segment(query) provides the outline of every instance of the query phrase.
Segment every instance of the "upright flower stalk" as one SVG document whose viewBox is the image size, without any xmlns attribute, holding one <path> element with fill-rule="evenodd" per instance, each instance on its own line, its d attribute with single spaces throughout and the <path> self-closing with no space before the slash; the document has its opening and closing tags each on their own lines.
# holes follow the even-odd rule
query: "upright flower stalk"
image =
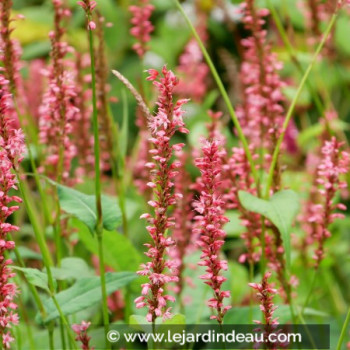
<svg viewBox="0 0 350 350">
<path fill-rule="evenodd" d="M 154 215 L 147 213 L 140 216 L 149 222 L 147 229 L 152 239 L 152 243 L 145 244 L 149 251 L 145 253 L 152 261 L 141 265 L 142 269 L 137 274 L 149 277 L 149 282 L 142 285 L 142 295 L 135 300 L 137 308 L 148 307 L 148 312 L 146 317 L 149 322 L 154 323 L 157 317 L 169 318 L 171 308 L 167 307 L 167 301 L 175 301 L 174 297 L 165 294 L 165 287 L 167 283 L 179 281 L 174 272 L 176 268 L 174 262 L 166 259 L 167 252 L 174 243 L 173 239 L 166 236 L 169 228 L 175 226 L 174 217 L 170 217 L 168 213 L 171 206 L 175 205 L 177 200 L 182 198 L 182 193 L 174 193 L 174 179 L 181 164 L 178 160 L 172 161 L 173 153 L 181 150 L 184 144 L 170 144 L 172 138 L 176 132 L 187 133 L 183 120 L 183 113 L 182 106 L 188 101 L 183 99 L 175 102 L 173 98 L 173 94 L 178 81 L 174 74 L 164 66 L 160 75 L 158 71 L 151 69 L 147 80 L 152 81 L 160 93 L 157 103 L 159 109 L 154 117 L 147 121 L 151 134 L 150 141 L 154 147 L 150 151 L 153 160 L 145 165 L 151 170 L 151 180 L 147 185 L 153 189 L 154 198 L 147 203 L 154 209 Z"/>
<path fill-rule="evenodd" d="M 315 204 L 313 208 L 314 215 L 309 218 L 309 222 L 317 224 L 317 225 L 313 233 L 315 242 L 317 246 L 314 256 L 315 262 L 315 267 L 318 268 L 324 257 L 325 248 L 324 247 L 325 242 L 331 235 L 329 230 L 329 226 L 336 218 L 344 218 L 344 215 L 336 212 L 337 209 L 342 210 L 346 210 L 346 205 L 339 203 L 340 204 L 335 203 L 335 196 L 337 192 L 347 188 L 347 183 L 341 180 L 342 174 L 348 173 L 350 164 L 350 154 L 341 150 L 343 143 L 337 141 L 334 136 L 330 141 L 325 141 L 325 142 L 322 148 L 322 157 L 321 162 L 317 169 L 317 174 L 318 176 L 316 181 L 319 186 L 318 192 L 323 200 L 323 204 Z"/>
<path fill-rule="evenodd" d="M 48 76 L 48 88 L 43 97 L 43 100 L 39 110 L 40 116 L 39 122 L 40 134 L 39 133 L 40 141 L 45 147 L 44 152 L 46 157 L 45 162 L 45 166 L 46 174 L 59 182 L 69 183 L 71 176 L 72 161 L 76 154 L 76 147 L 72 141 L 73 124 L 75 120 L 79 118 L 79 111 L 73 102 L 76 96 L 76 87 L 74 79 L 74 75 L 72 71 L 67 70 L 67 65 L 64 59 L 70 49 L 67 43 L 62 40 L 64 29 L 63 21 L 70 16 L 70 11 L 64 7 L 62 0 L 54 0 L 54 30 L 50 32 L 52 65 L 46 73 Z"/>
<path fill-rule="evenodd" d="M 18 42 L 11 38 L 11 34 L 13 30 L 10 27 L 10 25 L 13 20 L 10 18 L 11 10 L 13 4 L 12 0 L 2 0 L 0 6 L 0 40 L 1 38 L 0 47 L 1 51 L 0 53 L 1 59 L 3 62 L 5 70 L 3 73 L 5 77 L 9 82 L 9 91 L 12 93 L 17 93 L 21 86 L 22 80 L 21 82 L 20 70 L 21 66 L 20 63 L 21 49 Z M 24 91 L 19 91 L 21 93 Z"/>
<path fill-rule="evenodd" d="M 8 91 L 10 84 L 1 73 L 0 78 L 0 341 L 4 349 L 9 349 L 11 343 L 14 339 L 9 330 L 12 325 L 18 324 L 18 316 L 15 312 L 17 306 L 14 300 L 17 292 L 17 286 L 9 281 L 15 275 L 11 270 L 9 266 L 13 260 L 5 258 L 5 252 L 12 250 L 15 246 L 15 242 L 8 240 L 8 235 L 19 230 L 18 227 L 7 222 L 8 217 L 20 208 L 18 205 L 10 206 L 11 202 L 19 203 L 23 200 L 17 196 L 9 193 L 13 190 L 17 190 L 16 182 L 16 176 L 12 170 L 18 170 L 19 165 L 23 158 L 25 148 L 24 143 L 24 136 L 21 130 L 15 128 L 16 120 L 13 119 L 11 96 Z"/>
<path fill-rule="evenodd" d="M 241 69 L 241 77 L 243 84 L 243 106 L 240 108 L 239 113 L 245 131 L 251 143 L 257 148 L 265 148 L 271 152 L 278 138 L 283 120 L 283 108 L 282 103 L 284 99 L 282 92 L 283 83 L 280 78 L 278 72 L 282 67 L 275 54 L 271 52 L 271 46 L 268 42 L 267 37 L 267 32 L 263 27 L 265 23 L 265 18 L 270 12 L 266 9 L 257 9 L 255 0 L 246 0 L 242 6 L 244 26 L 252 33 L 246 38 L 242 39 L 241 43 L 244 48 L 244 54 Z"/>
<path fill-rule="evenodd" d="M 101 187 L 100 151 L 99 138 L 99 129 L 97 104 L 96 81 L 94 46 L 94 40 L 92 31 L 96 28 L 96 25 L 92 19 L 92 12 L 96 6 L 96 1 L 84 0 L 77 3 L 82 7 L 85 12 L 87 21 L 87 28 L 89 36 L 90 57 L 91 67 L 91 74 L 93 117 L 94 144 L 95 164 L 95 192 L 97 217 L 96 232 L 98 243 L 100 279 L 101 279 L 102 306 L 103 310 L 103 319 L 105 334 L 107 335 L 109 328 L 109 318 L 107 300 L 107 295 L 105 275 L 105 268 L 103 248 L 103 227 L 102 206 L 102 202 L 101 198 L 102 194 Z M 110 349 L 112 344 L 106 339 L 106 349 Z"/>
<path fill-rule="evenodd" d="M 131 35 L 134 36 L 137 42 L 132 47 L 139 56 L 139 57 L 143 58 L 148 48 L 147 43 L 151 40 L 150 34 L 153 32 L 154 28 L 150 20 L 150 18 L 154 9 L 153 5 L 149 4 L 149 0 L 138 0 L 139 4 L 128 7 L 132 15 L 131 22 L 133 26 L 130 31 Z"/>
<path fill-rule="evenodd" d="M 201 266 L 206 266 L 206 273 L 200 277 L 212 288 L 214 295 L 208 302 L 208 306 L 217 312 L 210 319 L 216 319 L 219 324 L 222 324 L 225 313 L 232 307 L 230 306 L 224 306 L 224 298 L 230 298 L 230 291 L 221 291 L 223 282 L 227 279 L 220 273 L 224 270 L 227 270 L 227 261 L 220 259 L 220 254 L 226 234 L 222 226 L 229 221 L 224 215 L 224 202 L 220 197 L 220 177 L 222 170 L 221 158 L 223 151 L 220 150 L 220 143 L 215 139 L 210 141 L 203 141 L 202 151 L 204 156 L 196 159 L 195 163 L 201 172 L 200 185 L 200 199 L 194 202 L 194 207 L 199 215 L 195 216 L 196 224 L 194 231 L 199 237 L 199 244 L 202 249 L 201 261 L 197 264 Z"/>
<path fill-rule="evenodd" d="M 273 298 L 277 293 L 277 290 L 272 287 L 268 280 L 271 276 L 271 272 L 266 272 L 263 278 L 261 283 L 249 283 L 249 286 L 257 291 L 257 297 L 259 301 L 260 305 L 260 309 L 262 312 L 264 321 L 254 321 L 255 323 L 260 324 L 264 324 L 265 326 L 256 330 L 263 332 L 264 338 L 263 342 L 267 349 L 276 350 L 279 348 L 284 347 L 285 344 L 278 343 L 270 343 L 269 337 L 272 333 L 276 333 L 276 326 L 279 324 L 277 318 L 274 318 L 274 313 L 277 308 L 278 307 L 274 305 Z"/>
</svg>

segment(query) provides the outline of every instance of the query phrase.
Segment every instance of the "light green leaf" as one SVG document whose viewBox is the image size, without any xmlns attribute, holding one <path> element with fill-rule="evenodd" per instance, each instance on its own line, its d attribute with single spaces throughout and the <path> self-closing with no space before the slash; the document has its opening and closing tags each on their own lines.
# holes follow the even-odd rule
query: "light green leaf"
<svg viewBox="0 0 350 350">
<path fill-rule="evenodd" d="M 54 278 L 58 280 L 79 279 L 93 276 L 93 271 L 91 271 L 88 265 L 83 259 L 74 257 L 70 257 L 62 259 L 60 267 L 52 267 L 51 270 Z"/>
<path fill-rule="evenodd" d="M 239 193 L 239 199 L 243 207 L 249 211 L 261 214 L 270 220 L 277 228 L 281 234 L 286 255 L 287 269 L 290 269 L 291 259 L 291 245 L 290 232 L 293 221 L 300 209 L 300 205 L 298 196 L 293 190 L 285 190 L 275 193 L 268 201 L 256 197 L 247 192 L 241 191 Z"/>
<path fill-rule="evenodd" d="M 161 324 L 166 325 L 184 325 L 186 324 L 186 320 L 185 315 L 181 314 L 175 314 L 169 319 L 166 320 Z"/>
<path fill-rule="evenodd" d="M 95 199 L 95 195 L 88 195 L 68 187 L 56 184 L 60 203 L 62 210 L 76 217 L 88 227 L 91 233 L 94 233 L 97 222 L 97 216 Z M 111 231 L 115 230 L 121 223 L 121 212 L 116 198 L 114 198 L 103 195 L 102 196 L 103 226 L 106 230 Z"/>
<path fill-rule="evenodd" d="M 39 253 L 24 246 L 18 246 L 17 248 L 18 252 L 22 259 L 29 259 L 38 260 L 42 260 L 42 255 Z M 11 259 L 14 261 L 16 261 L 17 260 L 15 252 L 12 251 L 10 255 Z"/>
<path fill-rule="evenodd" d="M 33 285 L 44 290 L 49 293 L 50 293 L 50 291 L 48 285 L 48 278 L 46 273 L 40 271 L 40 270 L 32 268 L 25 268 L 16 266 L 12 266 L 13 269 L 21 271 L 25 276 L 28 282 Z"/>
<path fill-rule="evenodd" d="M 226 211 L 225 215 L 229 220 L 229 221 L 224 227 L 225 232 L 227 232 L 227 236 L 230 237 L 238 237 L 245 231 L 245 227 L 241 225 L 241 221 L 239 217 L 241 215 L 235 210 L 228 210 L 230 211 Z"/>
<path fill-rule="evenodd" d="M 61 308 L 64 315 L 70 315 L 85 309 L 101 301 L 101 292 L 100 277 L 95 276 L 93 277 L 80 279 L 71 287 L 57 294 L 56 297 L 57 301 Z M 127 285 L 137 278 L 136 274 L 128 272 L 121 272 L 117 273 L 106 273 L 106 289 L 108 295 Z M 59 314 L 52 300 L 53 299 L 48 299 L 43 303 L 48 315 L 43 322 L 47 323 L 59 317 Z"/>
</svg>

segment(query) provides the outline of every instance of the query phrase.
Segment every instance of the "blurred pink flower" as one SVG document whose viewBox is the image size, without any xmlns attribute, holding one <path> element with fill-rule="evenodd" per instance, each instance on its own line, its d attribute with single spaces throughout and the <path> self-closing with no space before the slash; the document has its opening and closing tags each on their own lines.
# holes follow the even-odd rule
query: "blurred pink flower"
<svg viewBox="0 0 350 350">
<path fill-rule="evenodd" d="M 83 350 L 94 350 L 94 348 L 90 346 L 89 341 L 90 343 L 91 336 L 90 338 L 87 334 L 87 331 L 91 324 L 90 322 L 82 321 L 81 324 L 73 324 L 71 327 L 73 331 L 77 334 L 76 340 L 81 342 L 82 343 L 81 348 Z"/>
<path fill-rule="evenodd" d="M 336 212 L 337 209 L 342 210 L 346 210 L 346 206 L 343 204 L 338 204 L 334 203 L 336 193 L 340 190 L 347 188 L 347 183 L 341 180 L 341 176 L 349 172 L 350 160 L 350 154 L 341 150 L 343 143 L 337 141 L 334 136 L 330 141 L 325 141 L 325 142 L 322 148 L 322 157 L 321 162 L 317 168 L 317 183 L 319 186 L 318 191 L 324 203 L 316 204 L 313 207 L 314 215 L 309 217 L 308 222 L 318 224 L 314 232 L 314 241 L 316 242 L 317 246 L 314 257 L 315 261 L 315 266 L 317 269 L 324 257 L 324 246 L 326 239 L 330 237 L 329 225 L 337 218 L 344 218 L 344 215 Z"/>
<path fill-rule="evenodd" d="M 131 35 L 135 37 L 137 41 L 133 46 L 133 48 L 138 55 L 142 58 L 148 49 L 147 44 L 151 39 L 150 34 L 153 32 L 154 28 L 150 20 L 150 18 L 154 9 L 153 5 L 149 4 L 149 0 L 139 0 L 139 4 L 136 6 L 130 6 L 129 9 L 133 17 L 131 19 L 131 23 L 133 26 L 130 31 Z"/>
</svg>

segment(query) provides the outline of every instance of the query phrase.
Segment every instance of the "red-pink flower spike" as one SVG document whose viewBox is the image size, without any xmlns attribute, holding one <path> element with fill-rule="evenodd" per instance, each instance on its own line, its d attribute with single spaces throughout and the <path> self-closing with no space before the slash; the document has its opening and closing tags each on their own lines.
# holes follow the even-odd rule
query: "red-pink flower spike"
<svg viewBox="0 0 350 350">
<path fill-rule="evenodd" d="M 63 21 L 66 17 L 70 16 L 70 12 L 62 6 L 62 0 L 54 0 L 55 20 L 55 30 L 50 32 L 49 36 L 51 40 L 52 49 L 51 54 L 52 60 L 52 64 L 46 72 L 45 72 L 49 79 L 48 87 L 43 97 L 42 104 L 39 109 L 40 117 L 39 121 L 40 135 L 40 142 L 46 146 L 45 149 L 46 162 L 45 166 L 47 175 L 57 180 L 62 178 L 63 181 L 67 183 L 70 177 L 72 159 L 76 156 L 76 147 L 72 141 L 71 137 L 73 130 L 73 123 L 79 116 L 79 111 L 74 102 L 77 93 L 75 83 L 74 70 L 69 70 L 68 66 L 69 62 L 64 60 L 65 56 L 70 49 L 68 45 L 61 40 L 64 33 L 63 25 Z"/>
<path fill-rule="evenodd" d="M 267 32 L 263 27 L 265 23 L 265 18 L 270 12 L 266 9 L 256 9 L 255 0 L 246 0 L 242 5 L 243 19 L 246 29 L 251 30 L 251 35 L 241 41 L 244 51 L 243 61 L 240 74 L 244 90 L 244 99 L 243 106 L 238 109 L 238 114 L 242 122 L 244 130 L 250 141 L 255 147 L 264 147 L 273 148 L 280 131 L 284 119 L 283 112 L 283 108 L 281 103 L 284 99 L 281 89 L 284 85 L 277 72 L 282 68 L 282 64 L 277 61 L 277 56 L 271 50 L 271 46 L 267 41 Z"/>
<path fill-rule="evenodd" d="M 268 281 L 271 276 L 271 272 L 267 272 L 264 276 L 261 284 L 257 283 L 249 283 L 249 286 L 258 291 L 257 296 L 260 303 L 260 309 L 263 313 L 264 319 L 264 323 L 268 325 L 273 325 L 278 324 L 277 318 L 273 318 L 274 311 L 278 308 L 273 304 L 273 295 L 277 294 L 277 290 L 273 288 Z M 254 321 L 255 323 L 260 324 L 262 323 L 259 321 Z"/>
<path fill-rule="evenodd" d="M 271 272 L 266 272 L 263 278 L 261 283 L 249 283 L 249 286 L 256 290 L 258 292 L 257 295 L 260 305 L 260 309 L 263 314 L 265 327 L 256 330 L 259 331 L 264 331 L 264 339 L 268 340 L 271 333 L 275 332 L 275 328 L 278 324 L 278 318 L 274 318 L 273 314 L 277 308 L 273 302 L 273 297 L 277 294 L 277 290 L 272 287 L 268 280 L 271 276 Z M 277 350 L 277 348 L 284 347 L 285 344 L 279 344 L 267 342 L 266 344 L 267 348 L 273 350 Z M 262 324 L 262 321 L 255 320 L 254 322 L 258 324 Z"/>
<path fill-rule="evenodd" d="M 149 0 L 139 0 L 139 5 L 135 6 L 130 6 L 129 9 L 133 16 L 130 21 L 133 26 L 130 31 L 131 35 L 135 37 L 137 41 L 133 46 L 133 48 L 138 55 L 142 58 L 145 54 L 148 49 L 147 44 L 151 39 L 150 34 L 153 32 L 154 28 L 151 22 L 150 23 L 150 18 L 154 9 L 153 5 L 149 4 Z"/>
<path fill-rule="evenodd" d="M 165 255 L 174 242 L 170 237 L 165 236 L 166 231 L 175 225 L 174 218 L 168 216 L 168 208 L 176 203 L 177 198 L 181 198 L 182 194 L 173 192 L 174 183 L 172 179 L 179 173 L 175 170 L 181 165 L 179 161 L 171 161 L 175 151 L 179 151 L 185 144 L 170 145 L 170 141 L 176 131 L 187 133 L 183 120 L 183 113 L 182 107 L 188 100 L 179 100 L 175 103 L 173 99 L 173 93 L 178 81 L 173 72 L 164 67 L 160 75 L 157 70 L 149 70 L 150 75 L 147 80 L 153 81 L 159 92 L 157 113 L 148 123 L 151 134 L 150 141 L 154 147 L 150 151 L 152 162 L 147 163 L 146 167 L 151 169 L 151 180 L 147 185 L 153 190 L 154 198 L 147 203 L 154 209 L 154 215 L 147 213 L 141 216 L 150 224 L 147 228 L 153 242 L 145 245 L 148 249 L 147 255 L 151 261 L 141 265 L 142 270 L 137 273 L 148 277 L 150 281 L 142 286 L 142 295 L 135 300 L 137 308 L 148 307 L 147 321 L 154 323 L 157 317 L 170 318 L 170 308 L 167 308 L 167 301 L 174 301 L 174 297 L 164 294 L 164 286 L 170 282 L 177 282 L 178 278 L 174 274 L 176 267 L 173 261 L 166 260 Z"/>
<path fill-rule="evenodd" d="M 217 140 L 208 141 L 204 139 L 202 149 L 203 157 L 195 159 L 195 163 L 201 172 L 201 180 L 200 199 L 194 202 L 194 208 L 200 214 L 194 217 L 197 222 L 193 233 L 200 235 L 199 245 L 202 249 L 201 261 L 199 263 L 200 266 L 206 266 L 206 273 L 200 277 L 214 290 L 214 297 L 208 300 L 208 306 L 216 311 L 215 315 L 211 316 L 211 319 L 216 319 L 221 325 L 224 315 L 232 306 L 224 306 L 224 298 L 230 298 L 230 292 L 221 290 L 222 285 L 227 279 L 221 275 L 221 270 L 227 270 L 227 261 L 220 259 L 220 253 L 226 234 L 221 227 L 229 221 L 224 215 L 224 202 L 220 197 L 220 175 L 222 171 L 221 159 L 224 151 L 219 150 L 220 144 Z"/>
<path fill-rule="evenodd" d="M 87 28 L 88 30 L 92 30 L 96 29 L 96 25 L 94 21 L 92 21 L 92 13 L 97 4 L 97 2 L 96 1 L 88 0 L 81 0 L 83 1 L 78 1 L 77 4 L 82 7 L 86 14 L 87 20 Z"/>
<path fill-rule="evenodd" d="M 0 74 L 0 336 L 2 340 L 2 346 L 6 349 L 10 349 L 10 343 L 14 340 L 9 331 L 12 325 L 18 324 L 18 316 L 14 311 L 17 307 L 14 298 L 17 292 L 17 286 L 8 280 L 16 275 L 12 272 L 9 266 L 13 261 L 5 258 L 6 251 L 12 250 L 16 243 L 7 239 L 8 235 L 19 230 L 19 228 L 7 222 L 9 216 L 19 209 L 19 205 L 9 206 L 11 202 L 21 203 L 21 199 L 17 196 L 9 194 L 11 190 L 17 190 L 16 183 L 16 177 L 12 170 L 18 168 L 19 164 L 23 158 L 24 148 L 24 137 L 21 130 L 15 128 L 16 122 L 14 119 L 11 96 L 8 92 L 8 86 L 9 82 Z"/>
<path fill-rule="evenodd" d="M 317 169 L 318 175 L 317 183 L 320 185 L 319 192 L 322 198 L 324 198 L 324 203 L 315 205 L 314 210 L 315 215 L 309 218 L 309 223 L 317 223 L 318 226 L 314 233 L 314 239 L 317 244 L 317 248 L 314 256 L 316 269 L 319 266 L 324 257 L 324 246 L 326 239 L 331 236 L 328 226 L 337 218 L 344 218 L 344 214 L 334 212 L 338 209 L 341 210 L 347 210 L 344 204 L 335 204 L 334 201 L 335 196 L 338 191 L 347 188 L 347 183 L 341 180 L 340 178 L 342 174 L 346 174 L 349 170 L 350 162 L 350 154 L 341 150 L 343 143 L 337 141 L 334 136 L 330 141 L 325 141 L 322 150 L 323 157 L 320 164 Z"/>
<path fill-rule="evenodd" d="M 17 89 L 21 93 L 23 92 L 22 81 L 20 73 L 21 66 L 20 59 L 21 53 L 21 48 L 19 43 L 15 40 L 11 38 L 11 34 L 13 30 L 10 25 L 13 20 L 10 18 L 10 14 L 13 3 L 12 0 L 3 0 L 0 4 L 0 57 L 3 62 L 5 70 L 4 74 L 6 78 L 9 82 L 9 89 L 11 93 L 18 92 Z"/>
<path fill-rule="evenodd" d="M 87 335 L 87 331 L 91 324 L 90 322 L 82 321 L 81 324 L 73 324 L 72 327 L 73 331 L 77 334 L 76 340 L 81 342 L 81 349 L 84 350 L 94 350 L 94 347 L 91 347 L 89 343 L 91 338 Z"/>
</svg>

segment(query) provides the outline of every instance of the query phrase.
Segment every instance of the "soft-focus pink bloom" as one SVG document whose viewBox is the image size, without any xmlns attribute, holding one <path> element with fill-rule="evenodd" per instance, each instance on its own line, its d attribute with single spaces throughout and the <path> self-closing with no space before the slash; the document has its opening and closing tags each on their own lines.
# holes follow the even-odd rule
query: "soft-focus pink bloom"
<svg viewBox="0 0 350 350">
<path fill-rule="evenodd" d="M 73 331 L 77 334 L 76 340 L 81 342 L 81 349 L 84 350 L 94 350 L 94 348 L 89 345 L 89 344 L 91 337 L 90 338 L 87 334 L 87 331 L 91 324 L 90 322 L 83 321 L 79 324 L 73 324 L 71 327 Z"/>
<path fill-rule="evenodd" d="M 76 155 L 77 152 L 76 147 L 72 140 L 73 124 L 75 120 L 79 118 L 79 111 L 74 101 L 76 97 L 77 93 L 75 81 L 74 64 L 64 59 L 69 49 L 68 44 L 62 41 L 62 36 L 64 32 L 63 25 L 63 21 L 66 16 L 66 12 L 60 0 L 55 0 L 54 4 L 55 14 L 55 30 L 50 35 L 52 49 L 51 54 L 52 60 L 52 64 L 46 73 L 49 79 L 47 91 L 44 93 L 42 103 L 39 109 L 40 118 L 39 123 L 40 132 L 39 134 L 40 142 L 45 145 L 45 166 L 47 175 L 56 179 L 62 179 L 66 184 L 71 176 L 72 160 Z"/>
<path fill-rule="evenodd" d="M 8 282 L 15 275 L 11 270 L 9 266 L 13 261 L 5 259 L 5 251 L 12 250 L 15 246 L 15 242 L 7 240 L 8 235 L 19 230 L 19 228 L 11 224 L 7 220 L 12 213 L 19 209 L 18 205 L 11 206 L 10 203 L 20 203 L 21 199 L 10 192 L 17 189 L 17 183 L 16 176 L 12 170 L 17 170 L 20 162 L 22 161 L 25 148 L 24 143 L 24 138 L 21 130 L 16 128 L 16 121 L 12 106 L 11 96 L 8 92 L 8 81 L 0 74 L 0 321 L 0 333 L 2 340 L 3 346 L 6 350 L 10 348 L 10 343 L 14 340 L 9 332 L 5 331 L 18 323 L 18 315 L 12 311 L 18 307 L 13 300 L 17 292 L 17 288 L 15 284 Z"/>
<path fill-rule="evenodd" d="M 139 4 L 136 6 L 130 6 L 129 9 L 133 17 L 131 19 L 131 23 L 133 26 L 130 31 L 131 35 L 135 37 L 137 41 L 133 46 L 133 48 L 137 54 L 142 58 L 148 49 L 147 44 L 151 39 L 150 34 L 153 32 L 154 28 L 150 20 L 150 18 L 154 9 L 153 5 L 149 4 L 149 0 L 139 0 Z"/>
<path fill-rule="evenodd" d="M 0 4 L 0 27 L 1 25 L 0 34 L 0 58 L 4 65 L 5 71 L 4 73 L 5 77 L 9 82 L 9 90 L 13 93 L 18 93 L 19 101 L 22 97 L 23 89 L 22 80 L 20 72 L 21 67 L 20 58 L 22 53 L 21 48 L 19 42 L 11 38 L 11 34 L 13 30 L 10 26 L 10 24 L 13 20 L 10 15 L 11 9 L 13 4 L 12 0 L 3 0 Z"/>
<path fill-rule="evenodd" d="M 200 197 L 193 205 L 198 214 L 195 218 L 196 222 L 194 233 L 199 235 L 199 244 L 202 249 L 201 261 L 199 263 L 200 266 L 206 266 L 206 273 L 200 277 L 211 287 L 214 292 L 214 297 L 208 300 L 208 306 L 216 310 L 216 314 L 210 318 L 216 319 L 221 325 L 224 315 L 231 306 L 224 306 L 224 298 L 229 298 L 229 291 L 221 291 L 222 283 L 227 279 L 221 275 L 221 270 L 227 270 L 227 262 L 220 259 L 220 253 L 226 234 L 221 227 L 229 221 L 224 215 L 224 202 L 220 197 L 220 177 L 222 170 L 221 157 L 223 152 L 219 149 L 220 143 L 215 140 L 208 141 L 204 140 L 202 148 L 203 156 L 195 160 L 195 163 L 201 172 L 201 180 Z"/>
<path fill-rule="evenodd" d="M 171 146 L 175 152 L 177 158 L 180 162 L 180 166 L 178 169 L 178 174 L 175 178 L 174 183 L 174 188 L 175 194 L 181 194 L 183 198 L 178 198 L 175 209 L 173 214 L 175 223 L 172 236 L 176 244 L 170 251 L 170 256 L 175 262 L 176 260 L 178 281 L 175 291 L 180 295 L 184 287 L 185 279 L 183 275 L 185 267 L 185 262 L 184 260 L 187 255 L 195 250 L 194 237 L 192 231 L 192 223 L 194 215 L 191 205 L 193 198 L 193 193 L 191 190 L 192 180 L 186 168 L 186 161 L 188 157 L 182 149 L 183 144 Z"/>
<path fill-rule="evenodd" d="M 270 151 L 273 149 L 280 132 L 284 117 L 284 110 L 282 105 L 284 98 L 281 89 L 284 85 L 278 73 L 282 68 L 282 64 L 277 59 L 276 54 L 272 53 L 271 46 L 268 42 L 267 37 L 267 32 L 264 28 L 265 18 L 270 12 L 266 9 L 257 9 L 254 0 L 247 0 L 242 4 L 243 18 L 244 25 L 252 34 L 241 41 L 244 51 L 243 60 L 240 74 L 243 87 L 243 104 L 239 107 L 237 111 L 245 132 L 251 144 L 257 147 L 266 147 Z"/>
<path fill-rule="evenodd" d="M 340 190 L 347 188 L 347 183 L 341 180 L 341 176 L 349 171 L 350 161 L 350 154 L 341 150 L 343 143 L 337 141 L 334 136 L 330 141 L 325 141 L 325 142 L 322 148 L 322 157 L 321 162 L 317 168 L 317 178 L 316 182 L 318 186 L 318 191 L 323 202 L 313 205 L 313 215 L 308 218 L 309 223 L 315 223 L 316 225 L 314 232 L 314 240 L 317 244 L 317 248 L 314 255 L 314 259 L 316 260 L 315 266 L 318 267 L 324 257 L 324 245 L 326 240 L 331 236 L 331 232 L 329 230 L 329 225 L 337 218 L 344 218 L 342 214 L 336 212 L 337 209 L 342 210 L 346 208 L 343 204 L 339 205 L 334 202 L 336 193 Z"/>
<path fill-rule="evenodd" d="M 141 265 L 142 270 L 138 271 L 139 275 L 148 276 L 150 282 L 143 285 L 143 295 L 135 300 L 137 307 L 148 307 L 148 312 L 146 319 L 150 322 L 154 322 L 159 316 L 169 317 L 169 308 L 167 308 L 167 301 L 171 301 L 172 297 L 164 294 L 164 286 L 171 282 L 177 282 L 178 278 L 175 274 L 176 265 L 173 261 L 164 259 L 167 252 L 174 244 L 173 239 L 165 236 L 167 229 L 175 225 L 174 218 L 168 216 L 167 212 L 170 206 L 175 205 L 178 197 L 173 189 L 174 185 L 173 179 L 178 175 L 179 162 L 172 161 L 174 151 L 170 142 L 176 131 L 184 133 L 188 132 L 184 124 L 182 106 L 187 100 L 173 101 L 173 93 L 178 81 L 173 72 L 164 67 L 161 75 L 150 72 L 150 79 L 159 91 L 157 114 L 147 122 L 151 133 L 150 141 L 154 148 L 150 150 L 152 160 L 151 181 L 157 187 L 151 186 L 155 198 L 147 203 L 154 209 L 154 215 L 148 214 L 142 216 L 150 225 L 146 227 L 152 239 L 152 243 L 145 244 L 149 251 L 145 253 L 152 261 Z"/>
</svg>

